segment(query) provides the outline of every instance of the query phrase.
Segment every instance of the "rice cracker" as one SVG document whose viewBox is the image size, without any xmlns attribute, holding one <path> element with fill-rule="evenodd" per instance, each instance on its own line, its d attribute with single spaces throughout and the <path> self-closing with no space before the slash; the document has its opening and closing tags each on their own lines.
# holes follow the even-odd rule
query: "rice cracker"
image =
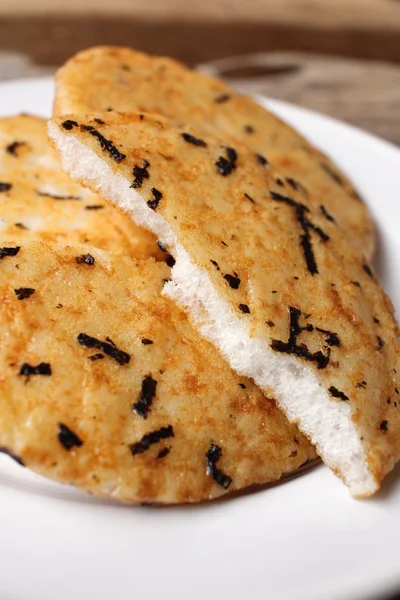
<svg viewBox="0 0 400 600">
<path fill-rule="evenodd" d="M 74 178 L 92 188 L 125 211 L 140 225 L 149 228 L 177 260 L 165 292 L 185 308 L 197 329 L 222 352 L 236 372 L 253 379 L 267 395 L 272 395 L 291 421 L 296 422 L 316 446 L 320 457 L 344 480 L 355 497 L 368 496 L 377 490 L 383 477 L 394 465 L 400 454 L 399 350 L 393 306 L 380 287 L 371 266 L 347 241 L 335 220 L 309 203 L 306 190 L 281 180 L 281 175 L 260 161 L 245 145 L 227 146 L 226 142 L 201 131 L 179 128 L 157 115 L 125 115 L 111 113 L 101 116 L 102 124 L 98 124 L 99 116 L 70 116 L 51 120 L 48 131 L 61 154 L 63 168 Z M 127 155 L 123 161 L 116 161 L 110 146 Z M 108 149 L 104 148 L 94 131 L 99 131 L 108 142 Z"/>
</svg>

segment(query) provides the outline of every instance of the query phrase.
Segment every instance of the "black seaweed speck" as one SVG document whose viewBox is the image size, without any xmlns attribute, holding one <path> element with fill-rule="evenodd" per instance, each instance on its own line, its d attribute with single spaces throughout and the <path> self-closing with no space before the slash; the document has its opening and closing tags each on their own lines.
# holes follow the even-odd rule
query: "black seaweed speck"
<svg viewBox="0 0 400 600">
<path fill-rule="evenodd" d="M 35 289 L 31 288 L 27 288 L 21 287 L 23 288 L 14 289 L 14 291 L 18 299 L 18 300 L 22 300 L 26 299 L 30 297 L 35 293 Z"/>
<path fill-rule="evenodd" d="M 344 183 L 342 179 L 336 171 L 334 171 L 330 165 L 326 163 L 321 163 L 321 166 L 325 172 L 329 175 L 332 180 L 339 185 L 343 187 Z"/>
<path fill-rule="evenodd" d="M 174 437 L 174 433 L 172 425 L 168 425 L 157 430 L 149 433 L 145 434 L 140 441 L 130 445 L 130 449 L 133 456 L 144 453 L 150 446 L 159 442 L 163 439 Z"/>
<path fill-rule="evenodd" d="M 238 386 L 243 389 L 246 389 L 246 385 L 242 383 L 239 383 Z"/>
<path fill-rule="evenodd" d="M 217 445 L 211 444 L 209 449 L 206 454 L 207 466 L 207 475 L 211 476 L 216 482 L 226 490 L 228 489 L 232 482 L 232 478 L 222 472 L 217 466 L 218 461 L 222 455 L 222 449 Z"/>
<path fill-rule="evenodd" d="M 376 337 L 378 344 L 378 348 L 376 349 L 380 350 L 384 347 L 385 343 L 384 342 L 380 336 L 376 336 Z"/>
<path fill-rule="evenodd" d="M 75 201 L 79 201 L 82 199 L 78 196 L 72 195 L 60 195 L 44 192 L 39 191 L 41 190 L 36 190 L 36 194 L 41 197 L 46 197 L 61 201 L 71 200 Z"/>
<path fill-rule="evenodd" d="M 283 202 L 294 208 L 297 220 L 304 233 L 300 237 L 300 244 L 302 248 L 306 264 L 309 271 L 312 275 L 318 274 L 318 268 L 316 263 L 311 241 L 311 231 L 315 232 L 323 242 L 329 241 L 329 236 L 319 227 L 310 221 L 306 215 L 309 211 L 308 207 L 298 202 L 287 196 L 271 191 L 270 194 L 272 199 L 279 202 Z"/>
<path fill-rule="evenodd" d="M 146 418 L 151 406 L 154 397 L 156 393 L 157 381 L 153 379 L 150 375 L 146 376 L 142 382 L 141 391 L 137 402 L 133 404 L 133 410 L 142 417 Z"/>
<path fill-rule="evenodd" d="M 341 391 L 336 388 L 337 387 L 331 386 L 328 391 L 334 397 L 340 399 L 344 401 L 348 401 L 349 400 L 348 396 Z"/>
<path fill-rule="evenodd" d="M 89 125 L 90 126 L 83 126 L 81 127 L 98 140 L 102 149 L 103 150 L 109 153 L 112 158 L 118 163 L 122 162 L 126 157 L 126 155 L 120 152 L 116 147 L 111 140 L 106 139 L 102 134 L 93 127 Z"/>
<path fill-rule="evenodd" d="M 95 338 L 84 333 L 80 333 L 77 337 L 77 340 L 79 344 L 89 348 L 95 348 L 100 350 L 106 355 L 114 359 L 121 366 L 129 363 L 131 358 L 129 354 L 117 348 L 114 343 L 103 342 Z M 105 338 L 110 342 L 111 340 L 109 338 Z"/>
<path fill-rule="evenodd" d="M 77 127 L 78 125 L 78 123 L 77 122 L 73 120 L 67 119 L 62 124 L 62 126 L 64 129 L 69 131 L 73 129 L 73 127 Z"/>
<path fill-rule="evenodd" d="M 85 206 L 85 210 L 100 210 L 105 208 L 105 206 L 103 205 L 96 204 L 92 205 L 87 205 Z"/>
<path fill-rule="evenodd" d="M 227 156 L 227 158 L 220 156 L 215 163 L 219 172 L 222 176 L 226 176 L 232 173 L 233 170 L 236 169 L 237 153 L 234 149 L 229 147 L 225 147 L 225 151 Z"/>
<path fill-rule="evenodd" d="M 255 130 L 253 126 L 251 125 L 245 125 L 244 128 L 245 133 L 250 134 L 254 133 Z"/>
<path fill-rule="evenodd" d="M 256 154 L 257 161 L 262 165 L 268 165 L 268 161 L 264 156 L 260 154 Z"/>
<path fill-rule="evenodd" d="M 228 282 L 229 286 L 233 289 L 238 289 L 240 285 L 241 281 L 239 277 L 233 276 L 229 274 L 226 274 L 222 277 Z"/>
<path fill-rule="evenodd" d="M 169 454 L 170 450 L 170 448 L 168 447 L 164 447 L 166 448 L 161 449 L 157 455 L 157 459 L 161 459 L 165 457 Z"/>
<path fill-rule="evenodd" d="M 152 345 L 154 343 L 151 339 L 147 338 L 142 338 L 141 343 L 144 345 Z"/>
<path fill-rule="evenodd" d="M 218 271 L 220 271 L 220 268 L 217 262 L 218 261 L 216 261 L 212 259 L 210 259 L 210 261 L 214 266 L 217 270 Z"/>
<path fill-rule="evenodd" d="M 148 168 L 150 164 L 147 160 L 143 160 L 142 167 L 135 165 L 133 169 L 133 174 L 134 178 L 133 182 L 130 187 L 137 189 L 142 187 L 144 179 L 149 179 L 150 175 L 149 176 Z"/>
<path fill-rule="evenodd" d="M 207 147 L 207 144 L 201 139 L 197 138 L 194 136 L 188 133 L 182 133 L 181 135 L 184 141 L 193 145 L 200 147 Z"/>
<path fill-rule="evenodd" d="M 90 356 L 87 358 L 91 361 L 95 361 L 99 360 L 104 359 L 104 354 L 100 353 L 96 353 L 96 354 Z"/>
<path fill-rule="evenodd" d="M 388 422 L 387 420 L 383 420 L 380 425 L 380 430 L 385 432 L 388 431 Z"/>
<path fill-rule="evenodd" d="M 244 196 L 254 204 L 255 202 L 254 200 L 249 194 L 245 193 L 244 192 Z"/>
<path fill-rule="evenodd" d="M 334 218 L 328 211 L 324 205 L 320 205 L 320 210 L 323 215 L 327 220 L 332 222 L 336 222 Z"/>
<path fill-rule="evenodd" d="M 6 152 L 13 156 L 17 157 L 17 150 L 22 146 L 26 145 L 26 143 L 25 142 L 15 141 L 6 146 Z"/>
<path fill-rule="evenodd" d="M 231 96 L 225 93 L 220 95 L 214 99 L 214 102 L 219 104 L 227 102 L 230 98 Z"/>
<path fill-rule="evenodd" d="M 171 268 L 174 267 L 174 266 L 176 262 L 173 256 L 172 255 L 168 255 L 167 259 L 166 257 L 166 261 L 167 265 Z"/>
<path fill-rule="evenodd" d="M 51 365 L 45 362 L 41 362 L 36 366 L 29 365 L 28 363 L 23 363 L 18 374 L 27 378 L 26 381 L 28 381 L 31 375 L 32 376 L 38 375 L 43 376 L 51 376 L 52 372 Z"/>
<path fill-rule="evenodd" d="M 298 337 L 303 330 L 306 330 L 306 327 L 301 327 L 299 323 L 301 312 L 299 309 L 289 306 L 289 339 L 286 343 L 280 340 L 272 340 L 271 345 L 273 350 L 284 353 L 291 354 L 304 358 L 309 361 L 317 363 L 317 368 L 320 369 L 326 368 L 329 362 L 331 350 L 329 346 L 326 355 L 319 351 L 312 353 L 310 352 L 305 344 L 298 344 L 297 341 Z"/>
<path fill-rule="evenodd" d="M 152 210 L 154 210 L 158 207 L 159 203 L 163 196 L 163 195 L 160 191 L 153 187 L 152 189 L 153 199 L 148 201 L 147 204 Z"/>
<path fill-rule="evenodd" d="M 79 264 L 85 264 L 90 266 L 94 265 L 95 261 L 94 257 L 88 253 L 89 254 L 79 256 L 75 258 L 76 263 Z"/>
<path fill-rule="evenodd" d="M 62 423 L 59 423 L 58 428 L 58 432 L 57 436 L 59 441 L 64 447 L 66 450 L 70 450 L 73 446 L 80 447 L 83 445 L 83 442 L 76 433 L 73 432 L 69 427 Z"/>
<path fill-rule="evenodd" d="M 12 188 L 12 184 L 8 182 L 0 182 L 0 193 L 2 192 L 6 192 L 10 190 Z"/>
<path fill-rule="evenodd" d="M 239 304 L 238 306 L 241 311 L 242 312 L 246 314 L 250 314 L 250 310 L 248 306 L 249 305 L 243 304 Z"/>
<path fill-rule="evenodd" d="M 364 264 L 362 265 L 365 272 L 372 278 L 374 277 L 374 274 L 371 268 L 368 264 Z"/>
</svg>

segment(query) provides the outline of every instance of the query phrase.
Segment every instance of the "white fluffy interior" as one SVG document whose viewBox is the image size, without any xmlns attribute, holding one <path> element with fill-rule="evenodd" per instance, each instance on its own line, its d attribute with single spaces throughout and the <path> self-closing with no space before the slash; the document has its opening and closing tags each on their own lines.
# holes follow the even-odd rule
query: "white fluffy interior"
<svg viewBox="0 0 400 600">
<path fill-rule="evenodd" d="M 185 308 L 203 336 L 218 347 L 233 369 L 241 375 L 253 378 L 257 385 L 268 394 L 272 391 L 278 405 L 292 422 L 296 422 L 301 430 L 312 440 L 325 463 L 341 476 L 350 489 L 353 496 L 360 497 L 372 494 L 378 486 L 367 465 L 365 453 L 351 418 L 351 411 L 348 403 L 332 401 L 327 391 L 321 386 L 310 367 L 292 357 L 275 353 L 264 340 L 251 337 L 249 327 L 245 319 L 237 315 L 227 302 L 219 296 L 206 271 L 195 265 L 163 217 L 149 208 L 146 202 L 122 175 L 114 173 L 106 163 L 72 134 L 64 134 L 55 124 L 49 124 L 49 133 L 61 153 L 63 169 L 72 177 L 85 183 L 104 197 L 128 213 L 136 223 L 152 231 L 175 257 L 176 262 L 172 272 L 172 280 L 164 287 L 164 293 Z"/>
</svg>

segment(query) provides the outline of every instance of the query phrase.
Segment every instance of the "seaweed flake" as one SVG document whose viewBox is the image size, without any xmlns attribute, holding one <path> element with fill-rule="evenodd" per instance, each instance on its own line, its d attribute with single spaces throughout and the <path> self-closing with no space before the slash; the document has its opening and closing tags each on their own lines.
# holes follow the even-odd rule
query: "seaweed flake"
<svg viewBox="0 0 400 600">
<path fill-rule="evenodd" d="M 336 222 L 334 217 L 330 214 L 324 205 L 320 205 L 320 210 L 322 214 L 328 221 L 332 222 Z"/>
<path fill-rule="evenodd" d="M 207 144 L 201 139 L 197 138 L 194 136 L 188 133 L 182 133 L 181 136 L 186 142 L 199 147 L 207 147 Z"/>
<path fill-rule="evenodd" d="M 77 122 L 73 120 L 67 119 L 62 124 L 62 126 L 64 129 L 69 131 L 73 129 L 73 127 L 77 127 L 78 125 L 78 123 Z"/>
<path fill-rule="evenodd" d="M 229 274 L 226 274 L 222 277 L 228 282 L 229 286 L 233 289 L 238 289 L 240 285 L 241 281 L 237 276 L 234 276 Z"/>
<path fill-rule="evenodd" d="M 244 128 L 245 133 L 250 134 L 254 133 L 255 130 L 253 126 L 251 125 L 245 125 Z"/>
<path fill-rule="evenodd" d="M 94 118 L 94 120 L 97 124 L 102 125 L 106 124 L 105 123 L 102 119 L 98 118 Z"/>
<path fill-rule="evenodd" d="M 243 389 L 246 389 L 246 385 L 242 383 L 239 383 L 238 386 Z"/>
<path fill-rule="evenodd" d="M 58 428 L 58 432 L 57 436 L 59 441 L 64 447 L 66 450 L 70 450 L 73 446 L 80 447 L 83 445 L 83 442 L 76 433 L 73 432 L 69 427 L 62 423 L 59 423 Z"/>
<path fill-rule="evenodd" d="M 299 182 L 293 178 L 289 177 L 287 177 L 286 180 L 289 185 L 296 191 L 300 191 L 304 193 L 303 194 L 307 196 L 308 194 L 308 192 L 306 188 Z"/>
<path fill-rule="evenodd" d="M 0 193 L 2 192 L 6 192 L 10 190 L 12 188 L 12 184 L 8 182 L 0 182 Z"/>
<path fill-rule="evenodd" d="M 98 140 L 102 149 L 109 153 L 112 158 L 118 163 L 122 162 L 126 157 L 126 155 L 120 152 L 116 147 L 111 140 L 106 139 L 101 133 L 91 126 L 83 126 L 81 127 Z"/>
<path fill-rule="evenodd" d="M 262 165 L 268 165 L 268 161 L 264 156 L 260 154 L 256 154 L 257 161 Z"/>
<path fill-rule="evenodd" d="M 134 178 L 133 182 L 130 187 L 137 189 L 142 187 L 144 179 L 149 179 L 150 175 L 149 176 L 148 168 L 150 164 L 147 160 L 143 160 L 141 168 L 136 164 L 133 168 L 133 174 Z"/>
<path fill-rule="evenodd" d="M 100 210 L 105 208 L 105 206 L 103 205 L 98 204 L 94 204 L 92 205 L 87 205 L 85 206 L 85 210 Z"/>
<path fill-rule="evenodd" d="M 22 288 L 14 289 L 14 291 L 18 299 L 19 300 L 23 300 L 28 298 L 34 294 L 35 293 L 35 289 L 31 288 L 27 288 L 21 287 Z"/>
<path fill-rule="evenodd" d="M 147 204 L 152 210 L 154 210 L 158 207 L 159 203 L 163 196 L 163 195 L 160 191 L 153 187 L 151 191 L 153 195 L 153 199 L 148 201 Z"/>
<path fill-rule="evenodd" d="M 29 228 L 24 225 L 23 223 L 17 222 L 18 223 L 14 223 L 14 226 L 18 228 L 18 229 L 25 230 L 29 231 Z"/>
<path fill-rule="evenodd" d="M 275 324 L 272 320 L 268 320 L 267 322 L 266 320 L 266 324 L 270 327 L 274 327 L 275 325 Z"/>
<path fill-rule="evenodd" d="M 357 388 L 361 388 L 366 389 L 367 383 L 364 379 L 363 381 L 357 383 L 355 387 Z"/>
<path fill-rule="evenodd" d="M 340 341 L 339 337 L 336 333 L 328 331 L 318 327 L 316 327 L 315 330 L 326 335 L 325 342 L 330 346 L 335 346 L 340 347 Z"/>
<path fill-rule="evenodd" d="M 361 284 L 357 281 L 352 281 L 349 283 L 351 283 L 356 286 L 356 287 L 361 288 Z"/>
<path fill-rule="evenodd" d="M 378 342 L 378 346 L 377 349 L 380 350 L 385 346 L 385 344 L 383 340 L 380 336 L 376 336 L 377 342 Z"/>
<path fill-rule="evenodd" d="M 148 450 L 150 446 L 158 443 L 162 440 L 174 437 L 174 433 L 172 425 L 168 425 L 157 430 L 146 434 L 142 437 L 140 441 L 130 445 L 130 449 L 133 456 L 143 453 Z"/>
<path fill-rule="evenodd" d="M 137 402 L 133 404 L 133 410 L 142 417 L 146 418 L 151 406 L 153 399 L 156 395 L 157 381 L 153 379 L 150 375 L 147 375 L 142 382 L 141 391 Z"/>
<path fill-rule="evenodd" d="M 380 425 L 380 430 L 384 432 L 388 431 L 388 422 L 387 420 L 383 420 Z"/>
<path fill-rule="evenodd" d="M 229 147 L 224 147 L 227 157 L 220 156 L 215 164 L 219 172 L 222 176 L 226 176 L 232 173 L 233 170 L 236 169 L 237 153 L 233 148 Z"/>
<path fill-rule="evenodd" d="M 175 265 L 176 262 L 173 256 L 169 254 L 166 260 L 166 264 L 171 268 Z"/>
<path fill-rule="evenodd" d="M 103 342 L 95 338 L 84 333 L 80 333 L 77 337 L 77 340 L 79 344 L 89 348 L 95 348 L 100 350 L 106 355 L 114 359 L 121 366 L 129 363 L 131 358 L 129 354 L 117 348 L 114 343 Z M 110 342 L 110 338 L 106 338 L 109 342 Z"/>
<path fill-rule="evenodd" d="M 52 372 L 51 365 L 45 362 L 42 362 L 35 366 L 30 365 L 27 363 L 23 363 L 18 374 L 26 377 L 26 382 L 29 380 L 30 376 L 40 375 L 41 376 L 51 376 Z"/>
<path fill-rule="evenodd" d="M 372 278 L 374 277 L 374 274 L 371 268 L 368 264 L 363 264 L 362 266 L 365 272 Z"/>
<path fill-rule="evenodd" d="M 307 268 L 313 276 L 319 273 L 315 258 L 311 240 L 311 231 L 315 232 L 323 242 L 329 241 L 329 236 L 319 227 L 310 221 L 306 215 L 309 211 L 308 207 L 298 202 L 287 196 L 271 191 L 270 194 L 272 199 L 276 201 L 285 203 L 294 208 L 297 220 L 304 233 L 300 237 L 300 244 L 302 248 Z"/>
<path fill-rule="evenodd" d="M 104 354 L 100 353 L 96 353 L 96 354 L 89 356 L 88 359 L 89 360 L 93 362 L 94 361 L 100 360 L 104 359 Z"/>
<path fill-rule="evenodd" d="M 244 196 L 254 204 L 255 204 L 255 201 L 254 200 L 249 194 L 245 193 L 244 192 Z"/>
<path fill-rule="evenodd" d="M 349 397 L 341 391 L 336 388 L 335 386 L 331 386 L 328 390 L 331 395 L 336 398 L 340 399 L 344 401 L 348 401 L 349 399 Z"/>
<path fill-rule="evenodd" d="M 152 340 L 148 338 L 142 338 L 141 343 L 144 345 L 152 345 L 154 343 L 153 340 Z"/>
<path fill-rule="evenodd" d="M 161 449 L 157 455 L 157 457 L 155 458 L 160 459 L 165 457 L 169 454 L 170 450 L 170 447 L 166 447 L 162 449 Z"/>
<path fill-rule="evenodd" d="M 41 197 L 46 197 L 51 198 L 55 200 L 61 201 L 70 200 L 77 201 L 81 201 L 81 197 L 73 195 L 60 195 L 44 192 L 39 191 L 41 190 L 36 190 L 36 194 Z"/>
<path fill-rule="evenodd" d="M 6 152 L 15 157 L 17 157 L 18 156 L 17 151 L 19 147 L 26 145 L 26 142 L 15 141 L 6 146 Z"/>
<path fill-rule="evenodd" d="M 344 185 L 344 182 L 337 172 L 333 170 L 331 166 L 328 164 L 323 162 L 322 164 L 321 162 L 321 166 L 325 172 L 329 175 L 332 180 L 339 185 L 342 186 Z"/>
<path fill-rule="evenodd" d="M 4 446 L 0 447 L 0 453 L 7 455 L 21 466 L 25 467 L 26 466 L 22 458 L 17 455 L 14 453 L 8 448 Z"/>
<path fill-rule="evenodd" d="M 243 304 L 239 304 L 238 306 L 241 311 L 242 312 L 246 314 L 250 314 L 250 310 L 248 306 L 249 305 Z"/>
<path fill-rule="evenodd" d="M 232 97 L 228 94 L 225 93 L 218 96 L 214 99 L 214 102 L 219 104 L 227 102 L 227 101 Z"/>
<path fill-rule="evenodd" d="M 211 476 L 216 482 L 226 490 L 228 489 L 232 482 L 232 478 L 221 471 L 217 466 L 218 461 L 222 455 L 222 449 L 217 445 L 211 444 L 209 449 L 206 454 L 207 466 L 207 475 Z"/>
<path fill-rule="evenodd" d="M 210 259 L 210 262 L 213 264 L 217 271 L 220 271 L 220 268 L 217 262 L 218 261 L 216 261 L 212 259 Z"/>
<path fill-rule="evenodd" d="M 301 315 L 301 311 L 295 307 L 289 306 L 289 339 L 286 343 L 280 340 L 272 340 L 271 344 L 271 348 L 276 351 L 284 353 L 291 354 L 304 358 L 309 361 L 317 363 L 317 368 L 320 369 L 326 368 L 330 359 L 331 349 L 329 346 L 325 355 L 322 351 L 311 353 L 305 344 L 298 344 L 297 340 L 302 331 L 307 330 L 307 327 L 300 327 L 299 320 Z"/>
<path fill-rule="evenodd" d="M 76 263 L 79 264 L 85 264 L 90 266 L 94 265 L 95 261 L 94 257 L 88 253 L 89 254 L 79 256 L 75 258 Z"/>
<path fill-rule="evenodd" d="M 284 187 L 285 184 L 284 183 L 282 179 L 278 178 L 276 178 L 275 181 L 276 184 L 282 187 Z"/>
</svg>

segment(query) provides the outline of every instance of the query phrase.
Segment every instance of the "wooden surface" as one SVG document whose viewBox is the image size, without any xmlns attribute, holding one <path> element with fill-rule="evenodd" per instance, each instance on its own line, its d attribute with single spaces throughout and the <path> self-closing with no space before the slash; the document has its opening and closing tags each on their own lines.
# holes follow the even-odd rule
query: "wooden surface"
<svg viewBox="0 0 400 600">
<path fill-rule="evenodd" d="M 232 22 L 271 23 L 317 26 L 327 29 L 339 29 L 350 26 L 357 29 L 372 29 L 381 28 L 400 31 L 400 6 L 398 0 L 202 0 L 198 2 L 186 0 L 108 0 L 18 0 L 0 0 L 0 14 L 34 14 L 38 15 L 55 14 L 88 14 L 92 16 L 108 15 L 106 16 L 124 15 L 155 22 L 200 21 L 211 23 L 228 19 Z"/>
</svg>

